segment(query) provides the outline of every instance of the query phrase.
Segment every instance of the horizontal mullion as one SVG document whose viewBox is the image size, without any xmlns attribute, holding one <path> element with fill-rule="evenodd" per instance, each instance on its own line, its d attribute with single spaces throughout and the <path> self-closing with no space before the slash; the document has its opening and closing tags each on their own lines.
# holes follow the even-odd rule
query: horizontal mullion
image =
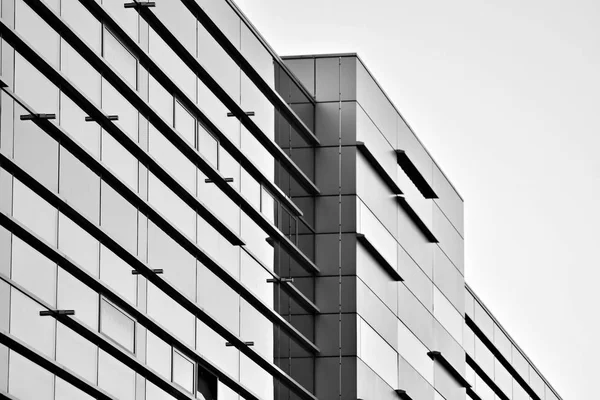
<svg viewBox="0 0 600 400">
<path fill-rule="evenodd" d="M 87 9 L 98 19 L 115 33 L 125 42 L 126 46 L 157 81 L 177 98 L 190 112 L 216 136 L 221 147 L 225 150 L 255 179 L 264 186 L 268 188 L 275 196 L 291 210 L 299 216 L 304 215 L 298 207 L 289 197 L 285 195 L 279 187 L 265 176 L 249 159 L 199 108 L 173 81 L 143 49 L 133 40 L 128 35 L 121 27 L 99 3 L 93 1 L 91 2 L 83 2 Z"/>
<path fill-rule="evenodd" d="M 67 315 L 63 315 L 53 312 L 50 315 L 79 335 L 95 345 L 135 372 L 154 384 L 168 394 L 182 400 L 192 400 L 196 398 L 180 389 L 173 383 L 158 375 L 139 360 L 135 358 L 135 356 L 113 344 L 108 338 L 98 332 L 93 330 Z M 40 299 L 32 293 L 0 273 L 0 278 L 40 305 L 50 311 L 55 309 Z M 20 340 L 12 335 L 8 334 L 14 342 Z M 18 347 L 27 346 L 25 343 L 17 343 Z M 62 367 L 65 372 L 71 374 L 68 370 Z M 43 357 L 41 354 L 37 354 L 37 358 Z M 88 385 L 88 389 L 91 389 L 91 385 Z M 28 350 L 35 352 L 32 348 Z M 96 391 L 100 393 L 98 389 Z"/>
<path fill-rule="evenodd" d="M 51 246 L 38 237 L 13 218 L 0 212 L 0 224 L 8 230 L 66 271 L 91 289 L 100 294 L 122 309 L 150 331 L 176 349 L 195 361 L 206 370 L 218 377 L 221 381 L 246 399 L 253 400 L 260 400 L 257 396 L 244 387 L 238 382 L 213 364 L 201 356 L 193 349 L 172 335 L 159 324 L 143 312 L 115 292 L 111 288 L 88 272 L 55 248 Z"/>
<path fill-rule="evenodd" d="M 72 46 L 98 71 L 133 105 L 185 156 L 201 170 L 211 180 L 260 227 L 274 239 L 281 244 L 282 248 L 310 273 L 318 273 L 320 269 L 259 211 L 254 208 L 237 190 L 227 183 L 220 173 L 214 169 L 210 163 L 194 149 L 145 102 L 123 79 L 118 73 L 93 51 L 72 31 L 68 25 L 42 2 L 30 0 L 25 0 L 48 24 L 61 33 L 62 37 Z M 108 117 L 83 95 L 59 72 L 39 55 L 12 29 L 2 22 L 0 26 L 8 41 L 18 44 L 20 49 L 33 59 L 32 64 L 42 71 L 50 79 L 77 103 L 82 102 L 89 111 L 90 116 L 94 117 L 97 122 L 117 139 L 134 148 L 140 147 L 118 128 Z"/>
<path fill-rule="evenodd" d="M 314 396 L 276 366 L 248 346 L 236 335 L 223 326 L 212 316 L 168 282 L 155 273 L 148 265 L 132 254 L 117 242 L 100 227 L 96 225 L 69 205 L 56 194 L 38 182 L 5 156 L 0 153 L 0 166 L 13 175 L 46 201 L 74 221 L 110 250 L 138 271 L 168 296 L 203 322 L 221 336 L 231 343 L 249 358 L 283 383 L 302 398 L 309 400 L 315 400 Z M 244 286 L 236 280 L 237 286 L 247 291 Z M 255 299 L 256 302 L 263 303 L 259 300 Z"/>
<path fill-rule="evenodd" d="M 251 118 L 246 113 L 229 95 L 203 67 L 193 55 L 180 43 L 163 23 L 149 10 L 149 9 L 145 8 L 140 10 L 140 14 L 150 26 L 194 73 L 200 78 L 203 82 L 242 123 L 261 145 L 266 148 L 273 157 L 279 161 L 298 182 L 304 189 L 313 194 L 319 194 L 320 192 L 316 186 L 285 153 L 274 141 L 267 137 Z"/>
<path fill-rule="evenodd" d="M 187 0 L 180 0 L 219 44 L 240 67 L 244 72 L 270 101 L 282 111 L 286 118 L 298 131 L 307 143 L 314 145 L 320 144 L 319 140 L 314 134 L 300 119 L 289 106 L 274 89 L 270 87 L 264 79 L 245 58 L 238 49 L 234 46 L 220 29 L 195 1 Z"/>
</svg>

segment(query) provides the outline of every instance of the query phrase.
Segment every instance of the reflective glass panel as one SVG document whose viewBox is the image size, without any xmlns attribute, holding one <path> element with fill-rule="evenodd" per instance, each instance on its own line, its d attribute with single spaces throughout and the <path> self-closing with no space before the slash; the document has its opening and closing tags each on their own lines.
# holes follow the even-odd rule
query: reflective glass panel
<svg viewBox="0 0 600 400">
<path fill-rule="evenodd" d="M 57 235 L 57 211 L 40 197 L 19 181 L 15 179 L 13 189 L 13 216 L 51 245 L 56 245 Z"/>
<path fill-rule="evenodd" d="M 138 185 L 138 160 L 122 146 L 110 135 L 104 131 L 102 135 L 102 160 L 111 171 L 123 182 L 135 191 L 137 191 Z"/>
<path fill-rule="evenodd" d="M 56 377 L 55 388 L 55 400 L 75 400 L 73 399 L 82 400 L 92 400 L 94 398 L 70 384 L 60 378 Z"/>
<path fill-rule="evenodd" d="M 214 166 L 212 167 L 218 168 L 218 151 L 219 145 L 217 139 L 213 136 L 200 124 L 198 127 L 198 149 L 201 154 Z"/>
<path fill-rule="evenodd" d="M 195 319 L 193 315 L 151 283 L 148 283 L 148 314 L 155 319 L 166 329 L 190 346 L 194 346 L 195 339 L 194 322 Z"/>
<path fill-rule="evenodd" d="M 92 15 L 79 1 L 61 1 L 61 16 L 78 35 L 82 39 L 95 51 L 99 53 L 101 46 L 101 23 L 95 18 Z"/>
<path fill-rule="evenodd" d="M 46 311 L 47 309 L 15 289 L 11 287 L 10 322 L 10 333 L 26 343 L 34 349 L 50 358 L 54 358 L 55 329 L 56 321 L 51 317 L 43 317 L 39 315 L 39 311 Z"/>
<path fill-rule="evenodd" d="M 103 229 L 134 255 L 137 253 L 137 210 L 106 183 L 102 181 L 101 194 L 101 225 Z"/>
<path fill-rule="evenodd" d="M 98 386 L 105 390 L 119 400 L 134 400 L 135 396 L 135 374 L 133 371 L 105 352 L 100 349 L 99 356 L 98 379 Z"/>
<path fill-rule="evenodd" d="M 80 281 L 60 268 L 58 271 L 58 285 L 57 308 L 62 309 L 75 310 L 74 318 L 89 326 L 92 330 L 98 330 L 98 319 L 99 297 L 97 293 L 86 286 Z"/>
<path fill-rule="evenodd" d="M 59 216 L 59 231 L 58 248 L 66 255 L 81 267 L 94 276 L 98 277 L 99 253 L 99 242 L 78 225 L 61 213 Z"/>
<path fill-rule="evenodd" d="M 126 349 L 131 352 L 134 352 L 135 321 L 116 307 L 104 299 L 102 299 L 101 304 L 100 327 L 100 332 L 104 333 Z"/>
<path fill-rule="evenodd" d="M 57 323 L 56 361 L 58 362 L 87 380 L 95 384 L 97 380 L 97 346 L 93 344 L 61 323 Z"/>
<path fill-rule="evenodd" d="M 34 112 L 41 113 L 58 113 L 58 89 L 50 81 L 19 54 L 15 52 L 15 93 L 19 96 L 32 108 Z M 31 121 L 25 121 L 31 124 Z"/>
<path fill-rule="evenodd" d="M 149 175 L 148 198 L 150 203 L 176 227 L 192 240 L 195 238 L 195 212 L 156 177 L 152 174 Z"/>
<path fill-rule="evenodd" d="M 136 142 L 138 139 L 138 113 L 136 108 L 130 103 L 111 85 L 104 79 L 102 81 L 102 110 L 108 115 L 114 115 L 118 116 L 118 120 L 113 122 L 118 126 L 130 137 Z"/>
<path fill-rule="evenodd" d="M 26 400 L 30 399 L 41 400 L 54 400 L 53 389 L 54 376 L 49 372 L 36 364 L 30 361 L 14 351 L 10 351 L 10 359 L 8 379 L 9 393 L 19 399 Z"/>
<path fill-rule="evenodd" d="M 427 355 L 428 350 L 406 326 L 398 319 L 398 349 L 401 356 L 413 366 L 427 381 L 433 385 L 433 362 Z"/>
<path fill-rule="evenodd" d="M 21 0 L 16 0 L 14 5 L 15 7 L 15 27 L 17 32 L 41 55 L 55 67 L 58 67 L 58 58 L 59 38 L 57 32 L 53 29 L 27 5 Z"/>
<path fill-rule="evenodd" d="M 461 315 L 438 289 L 434 286 L 434 303 L 433 308 L 435 317 L 446 329 L 454 338 L 459 343 L 461 343 L 463 338 L 463 319 Z"/>
<path fill-rule="evenodd" d="M 114 37 L 112 33 L 105 29 L 104 31 L 103 54 L 104 57 L 132 87 L 136 88 L 137 70 L 137 61 L 135 57 Z"/>
<path fill-rule="evenodd" d="M 75 50 L 67 43 L 63 40 L 61 43 L 61 70 L 76 87 L 87 96 L 90 100 L 99 105 L 101 100 L 101 78 L 99 73 Z"/>
<path fill-rule="evenodd" d="M 196 168 L 192 162 L 187 158 L 157 130 L 152 126 L 150 126 L 149 133 L 149 153 L 179 182 L 192 194 L 196 194 Z"/>
<path fill-rule="evenodd" d="M 69 152 L 65 149 L 61 147 L 60 152 L 60 169 L 59 192 L 67 201 L 70 205 L 81 212 L 92 221 L 97 224 L 99 223 L 100 199 L 100 178 Z"/>
<path fill-rule="evenodd" d="M 153 29 L 149 29 L 149 53 L 154 60 L 191 100 L 195 100 L 196 96 L 196 91 L 195 84 L 196 76 L 176 54 L 159 36 Z"/>
<path fill-rule="evenodd" d="M 52 306 L 56 305 L 56 264 L 52 262 L 20 239 L 14 236 L 12 242 L 12 279 Z"/>
<path fill-rule="evenodd" d="M 187 140 L 190 145 L 195 146 L 195 134 L 196 120 L 180 103 L 176 101 L 175 104 L 175 129 Z"/>
<path fill-rule="evenodd" d="M 175 351 L 173 353 L 173 382 L 179 385 L 189 392 L 193 393 L 194 387 L 194 364 L 187 358 L 182 355 L 179 352 Z"/>
<path fill-rule="evenodd" d="M 198 340 L 196 344 L 196 348 L 200 354 L 213 362 L 217 366 L 236 379 L 239 375 L 239 360 L 240 352 L 234 347 L 226 346 L 226 340 L 199 320 L 197 320 L 197 334 Z"/>
<path fill-rule="evenodd" d="M 151 76 L 149 76 L 149 102 L 151 106 L 169 125 L 173 126 L 173 117 L 174 109 L 173 96 L 165 89 Z"/>
<path fill-rule="evenodd" d="M 131 273 L 133 268 L 107 248 L 101 245 L 100 252 L 100 279 L 131 303 L 136 305 L 136 291 L 137 281 L 136 276 Z"/>
<path fill-rule="evenodd" d="M 19 116 L 27 114 L 23 108 L 15 104 L 14 158 L 20 166 L 34 178 L 52 191 L 56 191 L 58 187 L 58 143 L 32 121 L 29 120 L 21 121 Z"/>
<path fill-rule="evenodd" d="M 368 324 L 359 317 L 360 330 L 359 341 L 359 357 L 364 361 L 392 387 L 397 387 L 398 373 L 398 359 L 396 351 Z"/>
<path fill-rule="evenodd" d="M 95 157 L 100 157 L 100 127 L 97 123 L 85 121 L 86 114 L 67 96 L 61 93 L 60 123 L 63 129 Z"/>
<path fill-rule="evenodd" d="M 149 331 L 147 333 L 146 346 L 147 344 L 146 363 L 148 366 L 166 379 L 171 380 L 172 348 L 162 340 Z"/>
<path fill-rule="evenodd" d="M 239 294 L 232 289 L 214 274 L 200 263 L 198 263 L 198 304 L 221 323 L 233 332 L 238 333 L 239 329 L 240 298 Z"/>
</svg>

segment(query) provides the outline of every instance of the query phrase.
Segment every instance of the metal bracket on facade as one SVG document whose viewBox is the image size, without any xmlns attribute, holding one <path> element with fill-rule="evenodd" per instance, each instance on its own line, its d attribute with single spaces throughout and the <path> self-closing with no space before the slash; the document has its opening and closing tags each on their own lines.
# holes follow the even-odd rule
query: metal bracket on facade
<svg viewBox="0 0 600 400">
<path fill-rule="evenodd" d="M 255 116 L 255 112 L 253 111 L 248 111 L 244 113 L 248 116 Z M 227 115 L 227 117 L 235 117 L 234 113 L 230 112 L 228 112 Z"/>
<path fill-rule="evenodd" d="M 20 120 L 27 120 L 42 119 L 51 120 L 56 119 L 56 114 L 27 114 L 23 115 L 20 115 Z"/>
<path fill-rule="evenodd" d="M 286 278 L 282 277 L 278 279 L 276 278 L 270 278 L 265 281 L 268 283 L 283 283 L 285 282 L 292 283 L 294 282 L 294 278 Z"/>
<path fill-rule="evenodd" d="M 224 181 L 230 183 L 234 182 L 234 178 L 230 177 L 226 178 L 223 178 Z M 205 183 L 213 183 L 215 182 L 211 179 L 207 179 L 209 178 L 205 179 Z"/>
<path fill-rule="evenodd" d="M 254 346 L 254 342 L 252 341 L 247 341 L 243 342 L 246 346 Z M 235 347 L 233 346 L 235 345 L 230 342 L 226 342 L 225 345 L 227 347 Z"/>
<path fill-rule="evenodd" d="M 135 0 L 133 2 L 127 3 L 124 4 L 124 8 L 133 8 L 137 9 L 141 7 L 155 7 L 157 3 L 148 1 L 149 2 L 139 2 Z"/>
<path fill-rule="evenodd" d="M 152 273 L 153 272 L 156 274 L 163 274 L 164 272 L 164 270 L 162 269 L 152 269 Z M 131 271 L 132 275 L 139 275 L 141 274 L 140 271 L 136 270 L 133 270 Z"/>
<path fill-rule="evenodd" d="M 66 315 L 71 315 L 69 316 L 75 315 L 75 311 L 73 310 L 43 310 L 45 311 L 40 311 L 39 314 L 41 316 L 47 316 Z"/>
<path fill-rule="evenodd" d="M 118 121 L 119 119 L 118 115 L 108 115 L 107 118 L 110 121 Z M 86 118 L 85 116 L 85 121 L 88 122 L 96 121 L 97 120 L 93 117 L 87 116 Z"/>
</svg>

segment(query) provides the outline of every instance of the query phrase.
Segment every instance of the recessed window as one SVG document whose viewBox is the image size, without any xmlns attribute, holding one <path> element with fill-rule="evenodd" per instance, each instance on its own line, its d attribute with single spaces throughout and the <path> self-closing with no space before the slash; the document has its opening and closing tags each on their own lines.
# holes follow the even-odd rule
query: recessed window
<svg viewBox="0 0 600 400">
<path fill-rule="evenodd" d="M 119 73 L 133 88 L 136 88 L 137 70 L 137 60 L 106 28 L 104 31 L 103 54 L 104 57 Z"/>
<path fill-rule="evenodd" d="M 194 363 L 176 351 L 173 351 L 173 376 L 172 378 L 173 382 L 177 384 L 189 392 L 193 393 L 194 383 Z"/>
<path fill-rule="evenodd" d="M 134 352 L 134 345 L 135 323 L 130 317 L 104 299 L 101 299 L 101 306 L 100 332 L 106 335 L 132 353 Z"/>
</svg>

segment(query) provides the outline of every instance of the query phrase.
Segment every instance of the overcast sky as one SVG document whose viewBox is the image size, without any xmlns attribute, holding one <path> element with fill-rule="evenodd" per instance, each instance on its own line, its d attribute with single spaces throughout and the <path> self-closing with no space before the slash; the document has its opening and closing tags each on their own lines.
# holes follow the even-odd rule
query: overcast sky
<svg viewBox="0 0 600 400">
<path fill-rule="evenodd" d="M 596 0 L 418 0 L 235 0 L 279 55 L 357 52 L 465 200 L 466 243 L 466 279 L 499 320 L 565 400 L 598 398 L 597 389 L 600 329 L 600 256 L 600 201 L 600 37 L 600 1 Z"/>
</svg>

